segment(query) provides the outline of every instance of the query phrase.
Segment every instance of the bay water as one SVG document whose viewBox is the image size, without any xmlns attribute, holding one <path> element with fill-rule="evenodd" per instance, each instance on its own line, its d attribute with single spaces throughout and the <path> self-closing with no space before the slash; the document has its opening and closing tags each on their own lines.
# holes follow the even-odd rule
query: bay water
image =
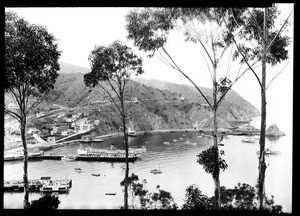
<svg viewBox="0 0 300 216">
<path fill-rule="evenodd" d="M 130 163 L 130 170 L 129 174 L 133 173 L 139 177 L 140 182 L 145 178 L 147 182 L 147 189 L 151 192 L 155 192 L 157 184 L 162 189 L 170 192 L 179 207 L 183 204 L 186 188 L 192 184 L 197 184 L 202 192 L 209 197 L 213 196 L 214 186 L 211 175 L 205 172 L 202 166 L 197 163 L 197 155 L 212 145 L 212 138 L 198 132 L 171 132 L 146 134 L 129 139 L 129 146 L 143 146 L 147 147 L 147 153 L 134 163 Z M 124 178 L 125 174 L 123 169 L 124 163 L 111 162 L 70 161 L 50 160 L 30 161 L 28 167 L 29 179 L 38 179 L 43 176 L 50 176 L 54 179 L 69 178 L 73 183 L 69 194 L 59 194 L 60 205 L 58 209 L 119 209 L 123 204 L 124 197 L 120 183 Z M 275 204 L 283 205 L 283 211 L 290 213 L 292 208 L 292 137 L 290 132 L 285 136 L 274 139 L 266 139 L 266 147 L 280 152 L 280 155 L 271 155 L 266 158 L 267 167 L 266 174 L 266 196 L 274 195 Z M 242 140 L 250 137 L 229 135 L 224 137 L 222 142 L 224 146 L 219 147 L 226 152 L 224 158 L 229 166 L 225 172 L 221 172 L 220 179 L 221 185 L 231 189 L 239 183 L 246 183 L 255 186 L 258 176 L 258 164 L 259 136 L 252 136 L 256 143 L 243 143 Z M 77 154 L 77 149 L 86 147 L 99 148 L 108 148 L 113 142 L 116 148 L 124 149 L 123 137 L 106 138 L 103 142 L 86 144 L 80 143 L 74 143 L 45 152 L 45 154 Z M 22 179 L 23 161 L 4 162 L 4 180 Z M 4 192 L 4 209 L 14 209 L 22 208 L 23 193 L 15 193 Z M 29 197 L 31 201 L 41 197 L 41 193 L 30 193 Z M 151 169 L 162 169 L 162 174 L 149 173 Z M 84 172 L 78 173 L 73 169 L 79 166 Z M 104 193 L 116 193 L 116 196 L 109 196 Z M 259 123 L 258 118 L 251 123 L 255 125 Z M 100 177 L 92 176 L 92 173 L 100 173 Z"/>
</svg>

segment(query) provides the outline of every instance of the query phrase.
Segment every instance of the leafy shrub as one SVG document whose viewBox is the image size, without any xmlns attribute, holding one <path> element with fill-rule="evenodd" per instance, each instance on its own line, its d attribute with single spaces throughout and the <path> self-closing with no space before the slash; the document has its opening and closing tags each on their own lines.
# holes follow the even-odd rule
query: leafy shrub
<svg viewBox="0 0 300 216">
<path fill-rule="evenodd" d="M 34 200 L 30 203 L 29 208 L 30 209 L 57 209 L 60 203 L 59 198 L 53 195 L 48 194 L 44 196 L 37 200 Z"/>
</svg>

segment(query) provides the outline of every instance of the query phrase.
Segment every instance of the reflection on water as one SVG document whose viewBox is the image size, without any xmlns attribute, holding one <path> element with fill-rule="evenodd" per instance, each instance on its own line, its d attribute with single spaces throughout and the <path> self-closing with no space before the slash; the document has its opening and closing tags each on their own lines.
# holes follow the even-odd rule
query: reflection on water
<svg viewBox="0 0 300 216">
<path fill-rule="evenodd" d="M 212 139 L 197 132 L 176 132 L 172 133 L 165 133 L 147 134 L 128 139 L 130 146 L 144 146 L 148 149 L 142 159 L 130 164 L 130 172 L 138 175 L 140 180 L 147 179 L 149 191 L 153 191 L 158 184 L 163 189 L 170 192 L 179 206 L 183 204 L 185 189 L 192 184 L 197 184 L 203 193 L 209 196 L 213 196 L 214 183 L 211 176 L 205 172 L 197 162 L 197 155 L 212 144 Z M 74 161 L 73 162 L 49 160 L 42 161 L 30 161 L 28 169 L 29 179 L 39 178 L 43 176 L 50 176 L 57 179 L 67 177 L 73 179 L 73 186 L 68 194 L 59 194 L 60 209 L 116 209 L 123 205 L 123 195 L 120 183 L 124 179 L 123 163 Z M 220 175 L 221 184 L 229 188 L 236 186 L 237 182 L 246 183 L 254 186 L 258 175 L 258 143 L 242 143 L 243 136 L 228 136 L 223 140 L 224 146 L 219 147 L 225 151 L 224 157 L 228 165 L 228 169 Z M 266 195 L 275 195 L 275 203 L 282 205 L 285 212 L 291 212 L 291 198 L 292 190 L 291 186 L 292 172 L 292 142 L 288 135 L 275 140 L 266 140 L 268 147 L 280 151 L 281 155 L 269 156 L 266 161 L 269 165 L 266 172 Z M 92 143 L 88 144 L 78 143 L 72 144 L 51 150 L 46 154 L 62 154 L 77 153 L 77 149 L 89 147 L 96 148 L 108 148 L 112 142 L 117 148 L 124 149 L 123 137 L 114 137 L 99 143 Z M 23 162 L 5 162 L 4 167 L 4 180 L 22 179 L 23 167 Z M 22 208 L 23 193 L 4 193 L 4 208 Z M 151 174 L 149 170 L 159 168 L 164 172 L 158 175 Z M 30 193 L 30 200 L 37 199 L 42 195 L 37 193 Z M 83 172 L 79 173 L 74 171 L 75 166 L 82 168 Z M 99 178 L 90 174 L 97 172 L 101 174 Z M 108 196 L 104 193 L 116 193 L 116 196 Z M 258 140 L 258 135 L 253 138 Z"/>
</svg>

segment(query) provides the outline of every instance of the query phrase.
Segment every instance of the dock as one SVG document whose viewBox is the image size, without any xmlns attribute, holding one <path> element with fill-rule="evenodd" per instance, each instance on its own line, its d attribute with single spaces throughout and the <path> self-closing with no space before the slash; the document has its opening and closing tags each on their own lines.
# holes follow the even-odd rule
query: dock
<svg viewBox="0 0 300 216">
<path fill-rule="evenodd" d="M 24 192 L 24 184 L 23 180 L 4 180 L 4 184 L 3 188 L 4 192 Z M 41 188 L 45 185 L 49 185 L 49 183 L 43 182 L 42 176 L 41 179 L 36 179 L 28 180 L 28 188 L 29 192 L 41 192 Z M 54 182 L 63 184 L 70 188 L 72 187 L 72 180 L 70 179 L 54 180 L 50 178 L 52 177 L 48 177 L 51 182 Z"/>
<path fill-rule="evenodd" d="M 112 157 L 97 155 L 76 155 L 75 158 L 76 161 L 100 161 L 107 162 L 105 161 L 114 162 L 125 162 L 125 157 Z M 64 157 L 64 155 L 40 155 L 42 156 L 29 157 L 28 159 L 29 161 L 44 160 L 62 160 L 62 157 Z M 11 158 L 5 159 L 4 157 L 4 161 L 12 161 L 23 160 L 23 158 L 20 157 L 16 158 Z M 128 157 L 130 163 L 136 161 L 138 157 L 136 156 L 134 157 Z"/>
</svg>

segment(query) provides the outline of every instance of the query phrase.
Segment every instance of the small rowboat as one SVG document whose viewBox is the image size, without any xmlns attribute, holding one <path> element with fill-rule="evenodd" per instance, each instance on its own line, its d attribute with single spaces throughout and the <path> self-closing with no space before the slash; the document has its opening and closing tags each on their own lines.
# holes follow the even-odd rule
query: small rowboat
<svg viewBox="0 0 300 216">
<path fill-rule="evenodd" d="M 151 173 L 156 174 L 162 174 L 162 170 L 158 169 L 153 169 L 149 172 Z"/>
<path fill-rule="evenodd" d="M 94 176 L 99 177 L 100 175 L 100 173 L 93 173 L 92 176 Z"/>
<path fill-rule="evenodd" d="M 105 195 L 113 195 L 113 196 L 117 194 L 115 193 L 105 193 Z"/>
</svg>

